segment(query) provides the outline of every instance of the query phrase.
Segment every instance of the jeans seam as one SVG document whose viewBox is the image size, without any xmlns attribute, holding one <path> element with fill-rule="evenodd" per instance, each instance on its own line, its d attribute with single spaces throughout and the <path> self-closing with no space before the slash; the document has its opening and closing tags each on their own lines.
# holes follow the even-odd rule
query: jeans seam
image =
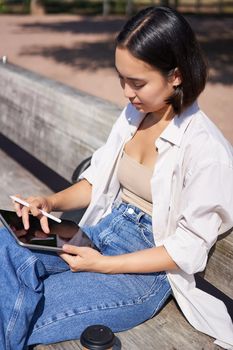
<svg viewBox="0 0 233 350">
<path fill-rule="evenodd" d="M 144 224 L 136 220 L 135 219 L 135 218 L 127 214 L 127 212 L 122 213 L 122 216 L 125 216 L 123 217 L 129 219 L 129 221 L 137 225 L 137 226 L 141 226 L 139 225 L 146 227 Z"/>
<path fill-rule="evenodd" d="M 10 335 L 14 327 L 23 302 L 24 297 L 25 293 L 25 289 L 23 285 L 21 283 L 18 296 L 14 305 L 12 314 L 8 323 L 8 325 L 6 331 L 6 350 L 8 349 L 10 350 Z"/>
<path fill-rule="evenodd" d="M 171 288 L 169 288 L 164 295 L 162 299 L 161 298 L 156 308 L 153 313 L 152 312 L 151 318 L 154 316 L 164 303 L 164 302 L 168 297 L 171 293 Z"/>
<path fill-rule="evenodd" d="M 127 215 L 126 216 L 127 212 L 124 211 L 112 220 L 110 226 L 106 231 L 108 232 L 112 232 L 112 229 L 110 229 L 119 222 L 123 218 L 129 220 L 129 221 L 137 226 L 139 230 L 140 236 L 150 249 L 151 248 L 155 246 L 155 244 L 149 241 L 145 236 L 141 229 L 145 228 L 147 230 L 153 235 L 154 234 L 150 231 L 148 229 L 146 226 L 139 222 L 136 222 L 131 216 Z M 100 233 L 99 237 L 100 239 L 100 246 L 103 248 L 104 245 L 109 244 L 112 242 L 114 242 L 114 239 L 111 239 L 112 235 L 107 234 L 106 236 L 102 237 Z"/>
<path fill-rule="evenodd" d="M 23 284 L 20 284 L 19 292 L 15 303 L 13 309 L 12 314 L 8 323 L 8 325 L 6 331 L 6 350 L 8 349 L 10 350 L 10 335 L 14 327 L 23 302 L 24 297 L 25 293 L 25 288 Z M 19 267 L 16 271 L 17 275 L 19 276 L 29 267 L 36 261 L 39 260 L 34 256 L 30 256 L 23 264 L 19 266 Z"/>
<path fill-rule="evenodd" d="M 157 275 L 149 290 L 144 295 L 139 298 L 141 300 L 146 300 L 150 298 L 150 297 L 155 295 L 161 288 L 163 285 L 163 281 L 164 279 L 161 280 L 160 282 L 161 282 L 154 291 L 153 288 L 154 288 L 155 284 L 157 284 L 157 281 L 159 277 L 158 275 Z M 153 293 L 152 291 L 153 290 Z"/>
<path fill-rule="evenodd" d="M 109 244 L 112 240 L 109 236 L 114 236 L 113 234 L 111 235 L 108 234 L 107 237 L 103 237 L 102 239 L 101 234 L 99 235 L 100 241 L 100 245 L 102 248 L 105 244 Z M 114 218 L 111 222 L 110 227 L 105 230 L 106 233 L 106 231 L 108 232 L 112 232 L 112 229 L 109 228 L 112 227 L 118 223 L 122 218 L 122 214 Z"/>
<path fill-rule="evenodd" d="M 150 248 L 155 247 L 155 244 L 151 242 L 151 241 L 147 239 L 143 231 L 143 230 L 147 229 L 143 227 L 139 227 L 140 233 L 141 238 L 143 239 L 146 244 L 147 242 L 147 246 L 148 244 Z M 149 231 L 152 235 L 153 235 L 153 233 Z"/>
<path fill-rule="evenodd" d="M 143 231 L 142 233 L 141 228 L 144 228 L 149 231 L 152 235 L 153 237 L 153 232 L 148 230 L 148 229 L 143 223 L 137 222 L 130 216 L 123 213 L 123 216 L 128 219 L 129 219 L 129 221 L 135 224 L 136 224 L 139 229 L 140 233 L 140 235 L 145 243 L 147 243 L 147 246 L 148 244 L 150 248 L 156 246 L 151 242 L 145 237 Z"/>
<path fill-rule="evenodd" d="M 64 316 L 58 319 L 52 319 L 53 317 L 55 318 L 56 316 L 51 316 L 51 320 L 43 323 L 42 325 L 35 328 L 34 327 L 33 333 L 35 333 L 40 330 L 47 326 L 52 324 L 53 323 L 60 322 L 60 321 L 70 317 L 74 317 L 79 315 L 86 314 L 90 312 L 94 312 L 99 311 L 97 312 L 104 311 L 110 309 L 118 309 L 128 307 L 132 307 L 136 305 L 140 305 L 147 301 L 149 299 L 148 297 L 143 300 L 138 298 L 136 299 L 131 300 L 131 302 L 126 303 L 118 305 L 110 306 L 111 305 L 100 306 L 102 307 L 96 306 L 82 311 L 76 312 L 73 311 L 72 315 L 67 315 L 66 313 L 68 312 L 64 312 Z"/>
<path fill-rule="evenodd" d="M 17 275 L 20 275 L 22 273 L 30 266 L 36 261 L 38 260 L 38 258 L 34 256 L 32 256 L 28 258 L 17 270 Z"/>
</svg>

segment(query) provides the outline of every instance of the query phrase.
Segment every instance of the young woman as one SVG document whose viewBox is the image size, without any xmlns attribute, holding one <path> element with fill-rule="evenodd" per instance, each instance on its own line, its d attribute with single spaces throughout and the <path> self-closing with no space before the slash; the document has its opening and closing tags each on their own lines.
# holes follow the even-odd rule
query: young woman
<svg viewBox="0 0 233 350">
<path fill-rule="evenodd" d="M 193 274 L 205 268 L 209 251 L 219 234 L 233 226 L 233 171 L 232 148 L 217 128 L 198 107 L 196 100 L 204 88 L 206 80 L 206 65 L 192 30 L 183 17 L 175 11 L 164 7 L 152 7 L 143 10 L 127 22 L 117 38 L 115 63 L 123 91 L 130 102 L 114 125 L 105 145 L 94 153 L 90 167 L 82 174 L 79 182 L 66 190 L 47 197 L 32 197 L 26 200 L 30 203 L 30 209 L 15 204 L 16 211 L 28 229 L 28 211 L 35 216 L 40 216 L 39 208 L 51 211 L 88 207 L 79 225 L 98 249 L 65 245 L 60 256 L 32 252 L 17 245 L 5 231 L 1 231 L 1 295 L 0 299 L 1 325 L 1 343 L 4 349 L 22 350 L 28 344 L 50 343 L 79 337 L 85 326 L 101 323 L 107 325 L 116 332 L 131 328 L 155 315 L 172 292 L 188 321 L 197 329 L 217 339 L 216 343 L 227 349 L 233 348 L 233 325 L 224 305 L 221 301 L 196 288 Z M 43 215 L 40 219 L 44 232 L 49 232 L 47 218 Z"/>
</svg>

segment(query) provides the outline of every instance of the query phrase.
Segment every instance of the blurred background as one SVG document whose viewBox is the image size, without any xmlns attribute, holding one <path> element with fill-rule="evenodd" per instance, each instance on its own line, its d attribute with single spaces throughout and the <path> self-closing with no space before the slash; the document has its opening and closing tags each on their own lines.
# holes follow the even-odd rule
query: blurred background
<svg viewBox="0 0 233 350">
<path fill-rule="evenodd" d="M 1 8 L 1 13 L 54 13 L 61 13 L 65 12 L 88 15 L 103 14 L 103 15 L 116 14 L 121 14 L 131 15 L 142 7 L 154 5 L 162 5 L 174 7 L 180 11 L 185 12 L 210 14 L 208 13 L 226 14 L 233 13 L 233 5 L 231 0 L 30 0 L 1 0 L 0 4 Z"/>
<path fill-rule="evenodd" d="M 0 57 L 7 56 L 8 61 L 91 94 L 98 96 L 113 102 L 122 108 L 127 102 L 123 96 L 114 67 L 114 38 L 128 17 L 144 7 L 155 5 L 167 5 L 174 7 L 184 15 L 194 29 L 209 62 L 209 80 L 205 91 L 200 98 L 200 104 L 203 109 L 218 125 L 228 139 L 233 142 L 233 24 L 233 0 L 93 0 L 0 0 Z"/>
</svg>

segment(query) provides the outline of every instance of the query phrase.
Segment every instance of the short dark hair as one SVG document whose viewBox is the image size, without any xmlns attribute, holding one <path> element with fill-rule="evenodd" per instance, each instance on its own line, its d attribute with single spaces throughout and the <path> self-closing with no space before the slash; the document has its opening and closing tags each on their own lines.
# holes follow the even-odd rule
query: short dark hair
<svg viewBox="0 0 233 350">
<path fill-rule="evenodd" d="M 203 90 L 205 86 L 207 77 L 207 67 L 206 62 L 194 33 L 190 26 L 183 16 L 173 9 L 166 7 L 149 7 L 142 10 L 128 21 L 118 35 L 116 39 L 116 46 L 122 48 L 128 49 L 133 56 L 145 62 L 159 70 L 166 78 L 174 72 L 174 68 L 178 68 L 183 82 L 175 89 L 173 95 L 167 99 L 167 103 L 172 105 L 175 112 L 179 114 L 183 109 L 192 104 Z"/>
</svg>

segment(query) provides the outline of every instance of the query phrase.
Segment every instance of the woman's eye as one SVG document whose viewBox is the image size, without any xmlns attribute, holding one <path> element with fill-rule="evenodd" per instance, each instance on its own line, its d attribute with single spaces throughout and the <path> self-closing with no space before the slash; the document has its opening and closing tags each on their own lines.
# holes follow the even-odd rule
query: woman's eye
<svg viewBox="0 0 233 350">
<path fill-rule="evenodd" d="M 145 86 L 147 84 L 144 82 L 137 82 L 131 81 L 127 83 L 131 86 L 131 88 L 135 89 L 139 89 Z M 118 77 L 122 86 L 123 85 L 125 84 L 125 80 L 124 77 L 123 77 L 119 75 L 118 76 Z"/>
<path fill-rule="evenodd" d="M 136 84 L 138 83 L 134 83 L 134 87 L 138 89 L 142 88 L 145 84 L 143 83 L 144 84 L 140 83 Z"/>
<path fill-rule="evenodd" d="M 145 83 L 134 83 L 133 86 L 134 84 L 134 88 L 139 89 L 145 86 Z"/>
</svg>

